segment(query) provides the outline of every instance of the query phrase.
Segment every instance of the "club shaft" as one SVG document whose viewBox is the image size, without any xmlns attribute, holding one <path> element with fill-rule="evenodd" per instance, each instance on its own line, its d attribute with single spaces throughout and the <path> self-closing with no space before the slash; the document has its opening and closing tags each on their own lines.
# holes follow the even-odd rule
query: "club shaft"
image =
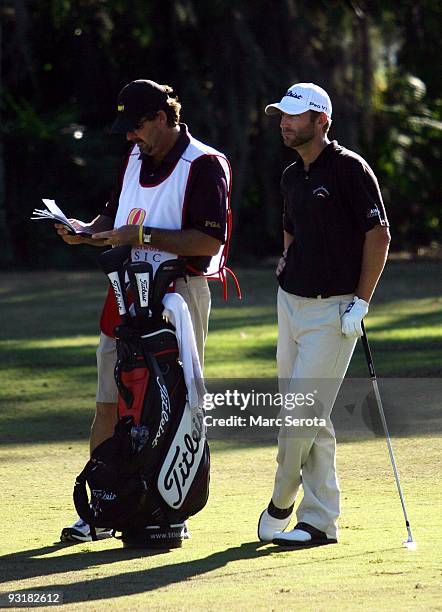
<svg viewBox="0 0 442 612">
<path fill-rule="evenodd" d="M 376 376 L 374 365 L 363 321 L 362 323 L 362 328 L 363 332 L 362 341 L 367 363 L 371 378 L 373 388 L 378 408 L 387 443 L 387 445 L 393 470 L 402 507 L 409 539 L 413 541 L 410 525 L 407 514 L 405 502 L 401 487 L 399 475 L 391 442 L 391 440 L 387 424 Z"/>
</svg>

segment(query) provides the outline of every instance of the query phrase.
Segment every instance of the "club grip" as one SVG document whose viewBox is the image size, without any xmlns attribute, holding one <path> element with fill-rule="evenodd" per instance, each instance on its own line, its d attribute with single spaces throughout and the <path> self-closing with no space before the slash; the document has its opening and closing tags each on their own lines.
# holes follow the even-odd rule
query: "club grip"
<svg viewBox="0 0 442 612">
<path fill-rule="evenodd" d="M 125 245 L 110 249 L 100 254 L 98 258 L 99 264 L 108 277 L 112 288 L 114 292 L 117 305 L 120 317 L 125 321 L 129 316 L 129 309 L 127 296 L 126 292 L 124 266 L 125 261 L 130 258 L 131 250 L 130 246 Z"/>
<path fill-rule="evenodd" d="M 178 278 L 185 276 L 185 263 L 183 259 L 178 258 L 163 262 L 158 268 L 154 279 L 152 297 L 152 310 L 155 315 L 162 312 L 162 300 L 170 284 Z"/>
<path fill-rule="evenodd" d="M 130 257 L 131 250 L 131 246 L 127 245 L 116 247 L 103 252 L 98 257 L 98 262 L 103 271 L 107 274 L 113 272 L 117 272 L 121 270 L 123 266 L 125 261 Z"/>
<path fill-rule="evenodd" d="M 373 361 L 369 344 L 368 339 L 366 333 L 364 322 L 362 320 L 361 325 L 363 334 L 361 338 L 366 360 L 370 375 L 372 378 L 376 378 L 376 375 Z"/>
<path fill-rule="evenodd" d="M 129 262 L 125 268 L 128 275 L 131 288 L 135 298 L 135 305 L 140 314 L 148 315 L 151 302 L 152 292 L 153 268 L 151 264 L 147 262 Z"/>
</svg>

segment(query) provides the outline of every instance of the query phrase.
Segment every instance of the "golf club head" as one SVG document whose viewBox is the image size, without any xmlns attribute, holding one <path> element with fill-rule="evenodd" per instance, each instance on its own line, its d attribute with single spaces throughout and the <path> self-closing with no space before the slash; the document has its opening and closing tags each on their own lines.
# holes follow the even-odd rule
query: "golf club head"
<svg viewBox="0 0 442 612">
<path fill-rule="evenodd" d="M 131 246 L 127 245 L 112 248 L 101 253 L 98 257 L 98 263 L 106 275 L 109 275 L 109 273 L 122 270 L 125 262 L 130 258 L 131 250 Z"/>
<path fill-rule="evenodd" d="M 99 254 L 98 261 L 101 267 L 108 277 L 115 296 L 119 314 L 123 322 L 129 321 L 129 310 L 127 296 L 125 286 L 125 277 L 124 264 L 130 256 L 131 250 L 131 246 L 124 246 L 111 249 Z"/>
<path fill-rule="evenodd" d="M 409 550 L 416 550 L 417 546 L 417 543 L 412 539 L 409 538 L 401 544 L 401 545 Z"/>
<path fill-rule="evenodd" d="M 170 284 L 178 278 L 185 276 L 185 263 L 183 259 L 178 258 L 165 261 L 159 266 L 155 274 L 153 285 L 151 308 L 154 316 L 161 316 L 163 309 L 162 300 Z"/>
<path fill-rule="evenodd" d="M 152 291 L 153 269 L 152 265 L 147 262 L 129 262 L 125 267 L 129 279 L 129 283 L 133 293 L 136 315 L 141 318 L 148 317 L 150 316 L 150 307 L 152 299 Z"/>
</svg>

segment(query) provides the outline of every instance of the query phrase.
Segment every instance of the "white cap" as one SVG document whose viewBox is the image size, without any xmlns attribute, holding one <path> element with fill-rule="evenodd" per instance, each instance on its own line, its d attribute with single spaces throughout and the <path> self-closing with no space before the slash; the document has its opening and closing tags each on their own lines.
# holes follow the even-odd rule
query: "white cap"
<svg viewBox="0 0 442 612">
<path fill-rule="evenodd" d="M 291 86 L 282 98 L 280 102 L 268 105 L 265 109 L 265 113 L 269 115 L 281 112 L 291 115 L 295 115 L 303 113 L 309 110 L 326 113 L 329 118 L 331 118 L 332 112 L 332 106 L 330 98 L 325 90 L 318 86 L 312 83 L 298 83 Z"/>
</svg>

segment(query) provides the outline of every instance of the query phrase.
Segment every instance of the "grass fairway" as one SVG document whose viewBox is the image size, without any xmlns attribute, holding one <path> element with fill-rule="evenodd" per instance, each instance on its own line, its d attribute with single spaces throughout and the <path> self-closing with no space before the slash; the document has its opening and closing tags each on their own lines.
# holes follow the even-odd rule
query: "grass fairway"
<svg viewBox="0 0 442 612">
<path fill-rule="evenodd" d="M 94 355 L 100 304 L 106 283 L 99 273 L 62 273 L 0 274 L 1 355 L 0 384 L 0 476 L 3 490 L 0 499 L 0 592 L 30 593 L 43 590 L 63 590 L 66 610 L 197 610 L 441 610 L 442 555 L 439 535 L 442 531 L 441 442 L 440 396 L 431 398 L 431 428 L 420 425 L 392 439 L 417 548 L 413 553 L 401 547 L 406 532 L 384 438 L 368 433 L 358 436 L 342 435 L 338 450 L 338 467 L 342 491 L 340 544 L 303 551 L 286 551 L 257 542 L 255 523 L 271 492 L 275 466 L 275 444 L 261 440 L 213 440 L 211 494 L 207 508 L 190 521 L 192 539 L 173 552 L 158 554 L 123 549 L 117 540 L 74 545 L 57 543 L 61 528 L 74 519 L 70 494 L 73 482 L 86 461 L 95 382 Z M 440 266 L 436 263 L 394 263 L 388 267 L 366 322 L 379 376 L 427 378 L 434 386 L 441 374 L 441 315 Z M 275 286 L 271 269 L 239 273 L 245 297 L 241 304 L 233 296 L 226 306 L 215 293 L 207 353 L 207 377 L 269 378 L 275 375 Z M 351 365 L 350 376 L 366 377 L 366 367 L 359 347 Z M 427 404 L 418 408 L 426 418 Z"/>
</svg>

